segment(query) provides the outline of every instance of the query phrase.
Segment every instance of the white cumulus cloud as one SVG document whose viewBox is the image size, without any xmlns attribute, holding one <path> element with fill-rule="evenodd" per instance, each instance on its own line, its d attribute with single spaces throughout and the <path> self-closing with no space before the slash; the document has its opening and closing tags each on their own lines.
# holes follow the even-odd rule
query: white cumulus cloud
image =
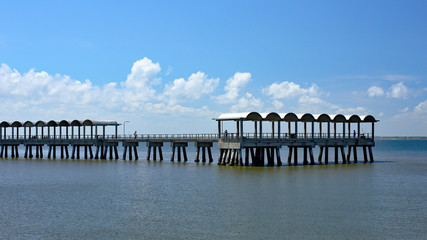
<svg viewBox="0 0 427 240">
<path fill-rule="evenodd" d="M 283 108 L 284 104 L 281 102 L 277 100 L 273 100 L 272 103 L 272 104 L 275 109 L 274 111 L 278 111 L 279 109 Z"/>
<path fill-rule="evenodd" d="M 422 113 L 427 113 L 427 100 L 426 100 L 422 102 L 417 105 L 414 109 L 415 112 Z"/>
<path fill-rule="evenodd" d="M 399 83 L 392 85 L 387 93 L 387 97 L 398 98 L 406 98 L 408 94 L 408 88 L 402 83 L 404 82 L 399 82 Z"/>
<path fill-rule="evenodd" d="M 183 102 L 189 100 L 194 100 L 198 99 L 203 95 L 212 93 L 215 89 L 218 84 L 219 80 L 218 78 L 209 78 L 205 73 L 201 72 L 196 72 L 198 73 L 194 73 L 186 80 L 183 78 L 175 79 L 172 84 L 167 84 L 165 87 L 164 95 L 169 101 L 172 104 L 179 102 Z"/>
<path fill-rule="evenodd" d="M 151 99 L 155 96 L 155 90 L 151 87 L 156 84 L 159 80 L 154 77 L 161 71 L 160 63 L 153 63 L 151 59 L 146 58 L 136 61 L 133 65 L 131 69 L 131 73 L 127 77 L 126 81 L 121 84 L 127 89 L 126 98 L 127 102 L 141 101 L 145 101 Z"/>
<path fill-rule="evenodd" d="M 384 95 L 384 90 L 382 88 L 375 86 L 373 86 L 368 89 L 368 96 L 372 97 L 379 96 L 379 97 Z"/>
<path fill-rule="evenodd" d="M 312 84 L 311 87 L 307 88 L 302 88 L 300 85 L 293 82 L 283 81 L 285 82 L 271 84 L 269 87 L 263 89 L 263 93 L 267 95 L 267 96 L 271 96 L 274 99 L 292 98 L 297 97 L 304 95 L 314 95 L 318 94 L 319 90 L 318 86 L 316 84 Z"/>
<path fill-rule="evenodd" d="M 236 72 L 233 77 L 229 78 L 227 81 L 225 88 L 225 94 L 216 97 L 219 103 L 232 103 L 236 101 L 239 96 L 240 92 L 248 84 L 251 79 L 251 73 L 247 72 L 244 73 L 240 72 Z"/>
<path fill-rule="evenodd" d="M 240 98 L 236 104 L 231 107 L 231 111 L 233 112 L 246 111 L 258 111 L 262 108 L 263 104 L 261 100 L 260 99 L 255 97 L 251 94 L 250 93 L 246 93 L 243 97 Z"/>
</svg>

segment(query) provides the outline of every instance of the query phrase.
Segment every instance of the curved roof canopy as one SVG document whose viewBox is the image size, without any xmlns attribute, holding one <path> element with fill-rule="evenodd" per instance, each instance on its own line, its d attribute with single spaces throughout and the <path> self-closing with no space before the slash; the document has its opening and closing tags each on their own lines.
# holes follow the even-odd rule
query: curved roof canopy
<svg viewBox="0 0 427 240">
<path fill-rule="evenodd" d="M 51 120 L 47 122 L 42 120 L 36 121 L 27 121 L 23 122 L 17 121 L 12 122 L 4 121 L 0 122 L 0 127 L 49 127 L 66 126 L 64 127 L 73 126 L 116 126 L 121 125 L 115 121 L 109 120 L 93 120 L 87 119 L 85 120 L 63 120 L 59 121 Z"/>
<path fill-rule="evenodd" d="M 263 113 L 252 112 L 248 113 L 227 113 L 221 114 L 218 118 L 214 118 L 214 120 L 221 121 L 270 121 L 303 122 L 379 122 L 371 115 L 363 116 L 353 115 L 331 114 L 321 113 L 323 114 L 313 114 L 307 113 L 303 114 L 287 113 L 278 113 L 274 112 L 268 113 Z"/>
</svg>

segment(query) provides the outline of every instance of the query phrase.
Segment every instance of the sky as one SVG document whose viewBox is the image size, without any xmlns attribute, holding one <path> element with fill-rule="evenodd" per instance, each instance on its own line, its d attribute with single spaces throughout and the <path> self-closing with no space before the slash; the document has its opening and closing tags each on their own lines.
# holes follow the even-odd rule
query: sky
<svg viewBox="0 0 427 240">
<path fill-rule="evenodd" d="M 213 118 L 228 112 L 280 112 L 372 115 L 381 121 L 376 124 L 376 136 L 427 136 L 427 1 L 328 1 L 120 1 L 0 1 L 0 121 L 83 119 L 114 120 L 120 123 L 127 121 L 125 133 L 216 133 L 217 125 Z"/>
</svg>

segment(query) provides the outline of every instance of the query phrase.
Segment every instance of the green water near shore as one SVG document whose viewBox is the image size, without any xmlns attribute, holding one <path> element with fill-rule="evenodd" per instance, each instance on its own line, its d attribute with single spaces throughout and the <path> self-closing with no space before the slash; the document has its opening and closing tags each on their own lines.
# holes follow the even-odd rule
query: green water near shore
<svg viewBox="0 0 427 240">
<path fill-rule="evenodd" d="M 363 164 L 266 167 L 234 167 L 190 162 L 184 163 L 166 161 L 160 162 L 141 160 L 134 162 L 122 161 L 78 160 L 48 160 L 0 159 L 0 239 L 192 239 L 420 239 L 427 235 L 427 192 L 425 187 L 427 180 L 427 141 L 419 140 L 404 141 L 398 140 L 378 140 L 374 151 L 376 162 L 372 164 Z"/>
</svg>

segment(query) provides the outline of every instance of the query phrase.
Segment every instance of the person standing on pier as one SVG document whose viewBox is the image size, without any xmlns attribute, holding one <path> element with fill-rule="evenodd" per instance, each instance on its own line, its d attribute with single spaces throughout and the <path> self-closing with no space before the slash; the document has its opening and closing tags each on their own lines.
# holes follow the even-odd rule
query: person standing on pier
<svg viewBox="0 0 427 240">
<path fill-rule="evenodd" d="M 135 131 L 134 134 L 134 139 L 138 138 L 137 137 L 137 131 Z"/>
<path fill-rule="evenodd" d="M 228 135 L 228 131 L 226 129 L 224 133 L 225 137 L 226 139 Z"/>
<path fill-rule="evenodd" d="M 356 137 L 356 131 L 354 129 L 353 133 L 355 139 Z"/>
</svg>

